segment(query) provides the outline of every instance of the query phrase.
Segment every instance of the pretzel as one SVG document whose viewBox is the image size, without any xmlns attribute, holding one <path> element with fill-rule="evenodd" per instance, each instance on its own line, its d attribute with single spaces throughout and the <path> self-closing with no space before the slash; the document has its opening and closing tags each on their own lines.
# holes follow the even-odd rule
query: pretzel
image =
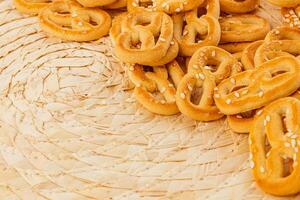
<svg viewBox="0 0 300 200">
<path fill-rule="evenodd" d="M 300 192 L 300 186 L 299 182 L 300 176 L 300 155 L 299 150 L 300 142 L 299 144 L 300 130 L 300 101 L 294 98 L 288 97 L 276 101 L 265 107 L 260 115 L 255 117 L 254 123 L 250 133 L 249 141 L 250 145 L 250 165 L 256 181 L 259 186 L 266 192 L 275 195 L 283 196 L 292 195 Z"/>
<path fill-rule="evenodd" d="M 168 70 L 169 70 L 170 78 L 177 86 L 184 74 L 177 62 L 173 61 L 167 67 L 156 67 L 152 68 L 154 72 L 146 72 L 141 65 L 131 65 L 129 69 L 129 78 L 135 85 L 134 93 L 137 101 L 150 111 L 157 114 L 164 115 L 173 115 L 178 113 L 179 111 L 176 104 L 175 98 L 176 90 L 173 84 L 169 80 Z M 153 95 L 154 92 L 157 92 L 165 98 L 162 100 L 157 100 Z"/>
<path fill-rule="evenodd" d="M 238 0 L 220 0 L 221 10 L 228 13 L 246 13 L 255 10 L 255 9 L 259 4 L 259 0 L 246 0 L 242 1 Z"/>
<path fill-rule="evenodd" d="M 264 64 L 253 70 L 248 70 L 235 75 L 223 81 L 218 85 L 214 95 L 215 103 L 222 113 L 229 115 L 233 115 L 257 109 L 266 105 L 270 102 L 282 97 L 289 96 L 299 88 L 300 84 L 300 64 L 298 60 L 290 56 L 280 57 L 264 63 Z"/>
<path fill-rule="evenodd" d="M 157 66 L 158 61 L 160 61 L 159 65 L 163 65 L 175 59 L 178 53 L 178 45 L 173 39 L 173 23 L 170 17 L 162 12 L 135 12 L 126 15 L 122 15 L 115 18 L 110 34 L 115 46 L 115 52 L 117 56 L 121 61 L 129 63 L 136 63 L 142 65 Z"/>
<path fill-rule="evenodd" d="M 162 11 L 166 13 L 171 14 L 193 10 L 201 5 L 206 1 L 204 0 L 196 0 L 198 1 L 192 0 L 128 0 L 127 7 L 129 12 L 142 11 Z"/>
<path fill-rule="evenodd" d="M 200 48 L 206 46 L 215 46 L 219 43 L 220 37 L 220 27 L 218 22 L 215 18 L 208 16 L 203 16 L 198 19 L 196 11 L 191 11 L 185 15 L 183 14 L 173 15 L 174 27 L 174 36 L 179 44 L 180 50 L 180 54 L 184 56 L 191 56 Z M 184 19 L 186 19 L 186 26 L 184 26 Z"/>
<path fill-rule="evenodd" d="M 223 43 L 234 42 L 249 42 L 264 39 L 270 29 L 270 26 L 267 20 L 258 16 L 246 14 L 247 15 L 242 15 L 226 17 L 220 19 L 220 23 L 222 32 L 221 37 L 221 42 Z"/>
<path fill-rule="evenodd" d="M 244 49 L 242 54 L 241 61 L 243 65 L 245 70 L 255 69 L 254 58 L 258 48 L 262 45 L 263 45 L 264 41 L 263 40 L 259 40 L 254 42 L 249 45 Z"/>
<path fill-rule="evenodd" d="M 300 0 L 267 0 L 274 5 L 282 7 L 294 7 L 300 4 Z"/>
<path fill-rule="evenodd" d="M 48 6 L 51 1 L 52 0 L 15 0 L 13 1 L 16 8 L 19 12 L 33 15 L 37 15 L 44 7 Z"/>
<path fill-rule="evenodd" d="M 241 52 L 251 44 L 251 42 L 235 42 L 231 43 L 220 44 L 217 46 L 231 53 L 236 53 Z"/>
<path fill-rule="evenodd" d="M 300 54 L 300 41 L 298 40 L 282 40 L 278 41 L 273 41 L 266 43 L 265 43 L 258 48 L 255 55 L 254 60 L 255 66 L 259 66 L 265 62 L 274 58 L 282 56 L 291 56 L 295 55 L 299 56 Z"/>
<path fill-rule="evenodd" d="M 188 69 L 188 73 L 184 76 L 177 89 L 176 96 L 176 101 L 179 109 L 183 114 L 188 116 L 195 120 L 204 121 L 211 121 L 219 119 L 223 117 L 223 114 L 219 112 L 218 108 L 214 104 L 213 95 L 214 89 L 219 82 L 227 77 L 240 71 L 239 64 L 236 59 L 234 59 L 232 55 L 224 50 L 217 47 L 209 46 L 200 48 L 192 57 L 189 63 Z M 202 88 L 202 95 L 200 98 L 199 103 L 192 100 L 192 93 L 197 88 Z M 209 65 L 217 66 L 215 68 Z"/>
<path fill-rule="evenodd" d="M 96 7 L 108 5 L 115 3 L 118 0 L 77 0 L 79 4 L 80 3 L 82 6 L 87 7 Z"/>
<path fill-rule="evenodd" d="M 96 9 L 84 8 L 74 1 L 68 1 L 56 0 L 51 4 L 43 9 L 39 14 L 40 24 L 43 30 L 49 34 L 58 37 L 62 39 L 74 41 L 88 41 L 98 39 L 107 34 L 108 34 L 111 23 L 111 18 L 109 14 L 102 10 Z"/>
<path fill-rule="evenodd" d="M 283 26 L 284 27 L 281 27 L 274 29 L 269 32 L 265 38 L 265 41 L 268 42 L 276 40 L 299 40 L 300 36 L 300 30 L 296 28 Z"/>
<path fill-rule="evenodd" d="M 300 6 L 296 6 L 298 7 L 290 8 L 281 8 L 281 11 L 282 15 L 284 18 L 285 23 L 286 23 L 291 27 L 296 27 L 300 28 L 300 21 L 299 23 L 300 17 Z"/>
</svg>

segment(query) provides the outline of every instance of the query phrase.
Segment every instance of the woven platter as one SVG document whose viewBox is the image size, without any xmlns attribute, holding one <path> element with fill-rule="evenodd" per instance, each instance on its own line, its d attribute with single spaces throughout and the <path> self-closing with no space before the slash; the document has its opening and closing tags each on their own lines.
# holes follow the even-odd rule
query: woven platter
<svg viewBox="0 0 300 200">
<path fill-rule="evenodd" d="M 0 0 L 0 151 L 0 199 L 29 199 L 81 200 L 90 199 L 188 199 L 277 199 L 264 193 L 254 183 L 248 160 L 249 155 L 247 135 L 241 135 L 231 132 L 224 120 L 211 123 L 198 123 L 183 116 L 163 117 L 151 114 L 135 102 L 128 80 L 120 63 L 113 57 L 109 37 L 90 43 L 63 42 L 55 38 L 48 38 L 40 29 L 36 18 L 20 14 L 14 9 L 11 0 Z M 268 19 L 273 27 L 282 24 L 279 10 L 262 1 L 257 13 Z M 299 195 L 288 199 L 300 199 Z"/>
</svg>

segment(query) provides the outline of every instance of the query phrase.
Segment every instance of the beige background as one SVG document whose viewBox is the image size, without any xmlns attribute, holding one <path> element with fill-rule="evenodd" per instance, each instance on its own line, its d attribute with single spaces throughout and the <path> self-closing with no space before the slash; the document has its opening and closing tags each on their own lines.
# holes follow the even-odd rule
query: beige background
<svg viewBox="0 0 300 200">
<path fill-rule="evenodd" d="M 109 39 L 105 38 L 92 43 L 62 43 L 59 39 L 48 38 L 40 30 L 36 17 L 30 17 L 20 14 L 14 9 L 10 0 L 0 0 L 0 164 L 0 199 L 110 199 L 157 199 L 161 198 L 188 199 L 272 199 L 272 197 L 264 194 L 253 181 L 248 161 L 248 149 L 247 136 L 232 133 L 223 120 L 211 123 L 197 123 L 182 115 L 163 117 L 153 115 L 136 103 L 128 86 L 127 80 L 121 67 L 113 57 Z M 263 2 L 258 12 L 269 19 L 274 26 L 279 25 L 281 19 L 277 10 Z"/>
</svg>

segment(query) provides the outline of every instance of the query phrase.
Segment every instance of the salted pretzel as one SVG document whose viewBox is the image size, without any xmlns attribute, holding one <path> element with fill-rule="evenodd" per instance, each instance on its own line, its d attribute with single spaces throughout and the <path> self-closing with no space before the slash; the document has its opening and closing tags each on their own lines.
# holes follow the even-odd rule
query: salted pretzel
<svg viewBox="0 0 300 200">
<path fill-rule="evenodd" d="M 231 43 L 220 44 L 217 46 L 233 54 L 236 53 L 241 52 L 251 44 L 251 42 L 235 42 Z"/>
<path fill-rule="evenodd" d="M 229 53 L 224 50 L 217 47 L 209 46 L 200 48 L 192 57 L 189 63 L 188 69 L 188 73 L 184 76 L 179 85 L 177 89 L 176 96 L 176 101 L 179 109 L 183 114 L 188 116 L 195 120 L 204 121 L 211 121 L 219 119 L 223 117 L 223 114 L 219 112 L 218 108 L 214 104 L 213 96 L 214 90 L 217 84 L 222 80 L 240 71 L 240 66 L 237 60 Z M 200 91 L 200 97 L 197 102 L 197 100 L 193 99 L 192 95 L 197 96 L 197 89 L 202 90 L 202 96 Z"/>
<path fill-rule="evenodd" d="M 267 42 L 260 46 L 257 50 L 255 54 L 254 60 L 255 66 L 259 66 L 265 62 L 274 58 L 282 56 L 299 56 L 300 54 L 300 40 L 281 40 L 279 41 L 275 41 Z"/>
<path fill-rule="evenodd" d="M 128 0 L 127 4 L 127 8 L 129 12 L 142 11 L 162 11 L 166 13 L 171 14 L 193 10 L 201 5 L 206 1 L 204 0 L 196 0 L 198 1 L 192 0 Z"/>
<path fill-rule="evenodd" d="M 102 6 L 109 5 L 116 2 L 118 0 L 77 0 L 82 6 L 87 7 L 97 7 Z"/>
<path fill-rule="evenodd" d="M 228 17 L 224 17 L 220 19 L 220 23 L 222 32 L 221 37 L 221 42 L 223 43 L 236 42 L 249 42 L 264 39 L 267 34 L 270 30 L 270 25 L 266 19 L 260 17 L 255 15 L 246 14 L 244 15 L 232 16 Z"/>
<path fill-rule="evenodd" d="M 299 144 L 300 132 L 300 101 L 294 98 L 289 97 L 278 100 L 265 107 L 262 111 L 261 115 L 255 117 L 253 125 L 250 132 L 249 142 L 250 146 L 250 165 L 256 181 L 259 186 L 266 192 L 275 195 L 283 196 L 296 194 L 296 193 L 300 192 L 300 186 L 299 182 L 300 178 L 300 154 L 299 150 L 300 142 Z"/>
<path fill-rule="evenodd" d="M 214 95 L 215 103 L 222 113 L 229 115 L 233 115 L 253 110 L 260 108 L 277 99 L 283 97 L 288 96 L 295 92 L 300 86 L 300 63 L 296 58 L 289 56 L 279 57 L 264 63 L 264 64 L 253 70 L 248 70 L 235 75 L 223 81 L 218 85 Z"/>
<path fill-rule="evenodd" d="M 130 79 L 135 85 L 134 93 L 136 98 L 139 103 L 143 105 L 146 109 L 154 113 L 162 115 L 173 115 L 178 113 L 179 111 L 177 107 L 175 98 L 176 90 L 175 86 L 178 85 L 184 74 L 177 62 L 173 61 L 166 66 L 158 67 L 147 67 L 154 71 L 147 71 L 147 68 L 140 65 L 130 65 L 128 74 Z M 154 97 L 154 93 L 159 93 L 162 98 L 159 101 L 158 98 Z M 173 85 L 170 80 L 175 83 Z"/>
<path fill-rule="evenodd" d="M 241 1 L 239 0 L 220 0 L 221 9 L 223 12 L 232 13 L 246 13 L 255 10 L 255 9 L 259 4 L 260 0 L 245 0 Z"/>
<path fill-rule="evenodd" d="M 259 40 L 252 43 L 245 48 L 242 53 L 241 61 L 245 70 L 247 70 L 254 69 L 255 67 L 254 58 L 258 48 L 262 45 L 263 45 L 264 41 L 263 40 Z"/>
<path fill-rule="evenodd" d="M 104 11 L 100 9 L 94 8 L 84 8 L 79 4 L 74 1 L 68 0 L 56 0 L 51 4 L 43 9 L 39 14 L 40 24 L 43 30 L 47 33 L 55 36 L 65 40 L 78 41 L 88 41 L 98 39 L 108 34 L 111 23 L 111 18 L 109 14 Z"/>
<path fill-rule="evenodd" d="M 170 62 L 176 58 L 178 53 L 178 47 L 177 42 L 173 40 L 173 21 L 168 15 L 162 12 L 134 12 L 126 15 L 122 15 L 114 19 L 112 28 L 110 32 L 111 37 L 115 46 L 115 53 L 121 61 L 129 63 L 136 63 L 142 65 L 156 66 L 165 64 Z"/>
<path fill-rule="evenodd" d="M 300 4 L 300 0 L 267 0 L 274 5 L 282 7 L 294 7 Z"/>
<path fill-rule="evenodd" d="M 190 12 L 186 14 L 179 14 L 173 16 L 174 26 L 174 36 L 179 44 L 180 50 L 180 54 L 184 56 L 191 56 L 200 48 L 206 46 L 215 46 L 219 43 L 221 31 L 220 33 L 220 26 L 217 20 L 214 18 L 206 15 L 198 18 L 196 10 Z M 184 21 L 184 20 L 186 20 L 186 26 Z"/>
<path fill-rule="evenodd" d="M 50 0 L 15 0 L 13 1 L 16 8 L 19 12 L 33 15 L 37 15 L 43 8 L 49 5 L 52 1 Z"/>
<path fill-rule="evenodd" d="M 270 31 L 265 38 L 266 43 L 267 42 L 277 40 L 299 40 L 300 36 L 300 30 L 297 28 L 283 26 L 283 27 L 276 28 Z"/>
<path fill-rule="evenodd" d="M 296 7 L 289 8 L 283 7 L 285 8 L 281 8 L 281 12 L 284 19 L 284 22 L 290 26 L 291 27 L 296 27 L 300 28 L 300 6 L 296 6 Z"/>
</svg>

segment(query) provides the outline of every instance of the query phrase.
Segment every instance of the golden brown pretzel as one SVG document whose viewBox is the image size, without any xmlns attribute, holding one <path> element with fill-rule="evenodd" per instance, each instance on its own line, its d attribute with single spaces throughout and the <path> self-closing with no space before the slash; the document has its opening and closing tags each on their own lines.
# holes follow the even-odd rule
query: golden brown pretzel
<svg viewBox="0 0 300 200">
<path fill-rule="evenodd" d="M 241 52 L 251 44 L 251 42 L 235 42 L 231 43 L 220 44 L 217 46 L 231 53 L 236 53 Z"/>
<path fill-rule="evenodd" d="M 170 62 L 175 59 L 178 53 L 178 47 L 176 43 L 173 39 L 173 21 L 168 15 L 162 12 L 134 12 L 126 15 L 122 15 L 114 19 L 112 29 L 111 27 L 110 35 L 113 41 L 115 48 L 115 54 L 121 61 L 129 63 L 136 63 L 142 65 L 147 65 L 152 66 L 163 65 Z"/>
<path fill-rule="evenodd" d="M 283 27 L 276 28 L 270 31 L 265 38 L 266 43 L 267 42 L 275 40 L 299 40 L 300 36 L 300 30 L 297 28 L 283 26 Z"/>
<path fill-rule="evenodd" d="M 259 66 L 265 62 L 274 58 L 282 56 L 299 56 L 300 54 L 300 40 L 281 40 L 277 41 L 274 41 L 266 42 L 258 48 L 255 54 L 254 61 L 256 67 Z"/>
<path fill-rule="evenodd" d="M 189 63 L 188 69 L 188 73 L 184 76 L 177 89 L 176 97 L 176 101 L 179 109 L 183 114 L 188 116 L 195 120 L 204 121 L 210 121 L 219 119 L 223 117 L 223 114 L 219 112 L 218 108 L 214 104 L 213 95 L 214 89 L 217 83 L 235 73 L 240 71 L 239 64 L 235 58 L 229 53 L 217 47 L 209 46 L 200 48 L 192 57 Z M 198 100 L 199 102 L 192 99 L 193 91 L 197 93 L 196 88 L 202 90 L 202 94 Z"/>
<path fill-rule="evenodd" d="M 300 0 L 267 0 L 274 5 L 282 7 L 294 7 L 300 4 Z"/>
<path fill-rule="evenodd" d="M 224 17 L 220 19 L 220 23 L 222 32 L 221 37 L 221 42 L 223 43 L 234 42 L 249 42 L 258 40 L 262 39 L 266 36 L 270 29 L 270 25 L 266 19 L 253 15 L 246 14 L 244 15 L 232 16 L 228 17 Z"/>
<path fill-rule="evenodd" d="M 179 83 L 184 74 L 177 62 L 173 61 L 167 67 L 158 67 L 152 68 L 153 72 L 145 70 L 143 66 L 137 65 L 130 65 L 128 72 L 130 80 L 135 84 L 134 94 L 138 102 L 151 112 L 162 115 L 173 115 L 178 113 L 179 111 L 177 107 L 175 98 L 176 90 L 174 86 L 168 79 L 170 78 L 175 84 Z M 162 97 L 160 101 L 153 95 L 156 91 Z M 167 74 L 169 69 L 169 75 Z"/>
<path fill-rule="evenodd" d="M 45 7 L 49 5 L 50 2 L 51 4 L 51 0 L 15 0 L 13 1 L 16 8 L 19 12 L 28 14 L 37 15 L 40 11 L 41 10 Z"/>
<path fill-rule="evenodd" d="M 235 75 L 221 82 L 217 87 L 218 89 L 215 93 L 215 103 L 222 113 L 229 115 L 233 115 L 257 109 L 279 98 L 291 95 L 294 92 L 300 87 L 300 66 L 299 62 L 296 58 L 289 56 L 277 58 L 264 63 L 264 64 L 253 70 L 248 70 Z"/>
<path fill-rule="evenodd" d="M 243 65 L 245 70 L 255 69 L 254 58 L 258 48 L 265 42 L 263 40 L 259 40 L 252 43 L 244 49 L 242 54 L 241 61 Z"/>
<path fill-rule="evenodd" d="M 300 142 L 299 144 L 300 130 L 300 101 L 294 98 L 289 97 L 287 98 L 283 98 L 272 103 L 264 108 L 261 115 L 255 117 L 254 124 L 250 132 L 249 142 L 250 144 L 250 165 L 256 181 L 259 186 L 266 192 L 275 195 L 283 196 L 295 194 L 300 192 L 300 186 L 299 182 L 300 178 L 300 154 L 299 150 Z"/>
<path fill-rule="evenodd" d="M 102 6 L 109 5 L 116 2 L 118 0 L 77 0 L 82 6 L 87 7 L 97 7 Z"/>
<path fill-rule="evenodd" d="M 260 1 L 258 0 L 242 0 L 244 1 L 236 0 L 220 0 L 221 10 L 228 13 L 246 13 L 252 11 L 258 6 Z"/>
<path fill-rule="evenodd" d="M 205 1 L 206 0 L 196 0 L 198 1 L 192 0 L 143 0 L 128 0 L 127 4 L 127 8 L 129 12 L 142 11 L 162 11 L 166 13 L 171 14 L 188 11 L 192 10 L 202 5 Z"/>
<path fill-rule="evenodd" d="M 65 1 L 61 0 L 56 0 L 48 6 L 43 9 L 39 14 L 40 24 L 43 30 L 49 34 L 60 38 L 65 40 L 78 41 L 88 41 L 98 39 L 108 34 L 111 23 L 111 18 L 109 14 L 102 10 L 98 9 L 84 8 L 74 1 L 69 0 Z"/>
<path fill-rule="evenodd" d="M 174 35 L 179 44 L 180 50 L 180 54 L 184 56 L 192 56 L 200 47 L 207 46 L 215 46 L 219 43 L 221 31 L 220 33 L 220 26 L 218 22 L 215 18 L 208 16 L 203 16 L 199 18 L 197 16 L 197 11 L 192 11 L 185 14 L 179 14 L 173 16 L 174 24 Z M 184 19 L 186 19 L 186 24 L 184 27 Z"/>
</svg>

